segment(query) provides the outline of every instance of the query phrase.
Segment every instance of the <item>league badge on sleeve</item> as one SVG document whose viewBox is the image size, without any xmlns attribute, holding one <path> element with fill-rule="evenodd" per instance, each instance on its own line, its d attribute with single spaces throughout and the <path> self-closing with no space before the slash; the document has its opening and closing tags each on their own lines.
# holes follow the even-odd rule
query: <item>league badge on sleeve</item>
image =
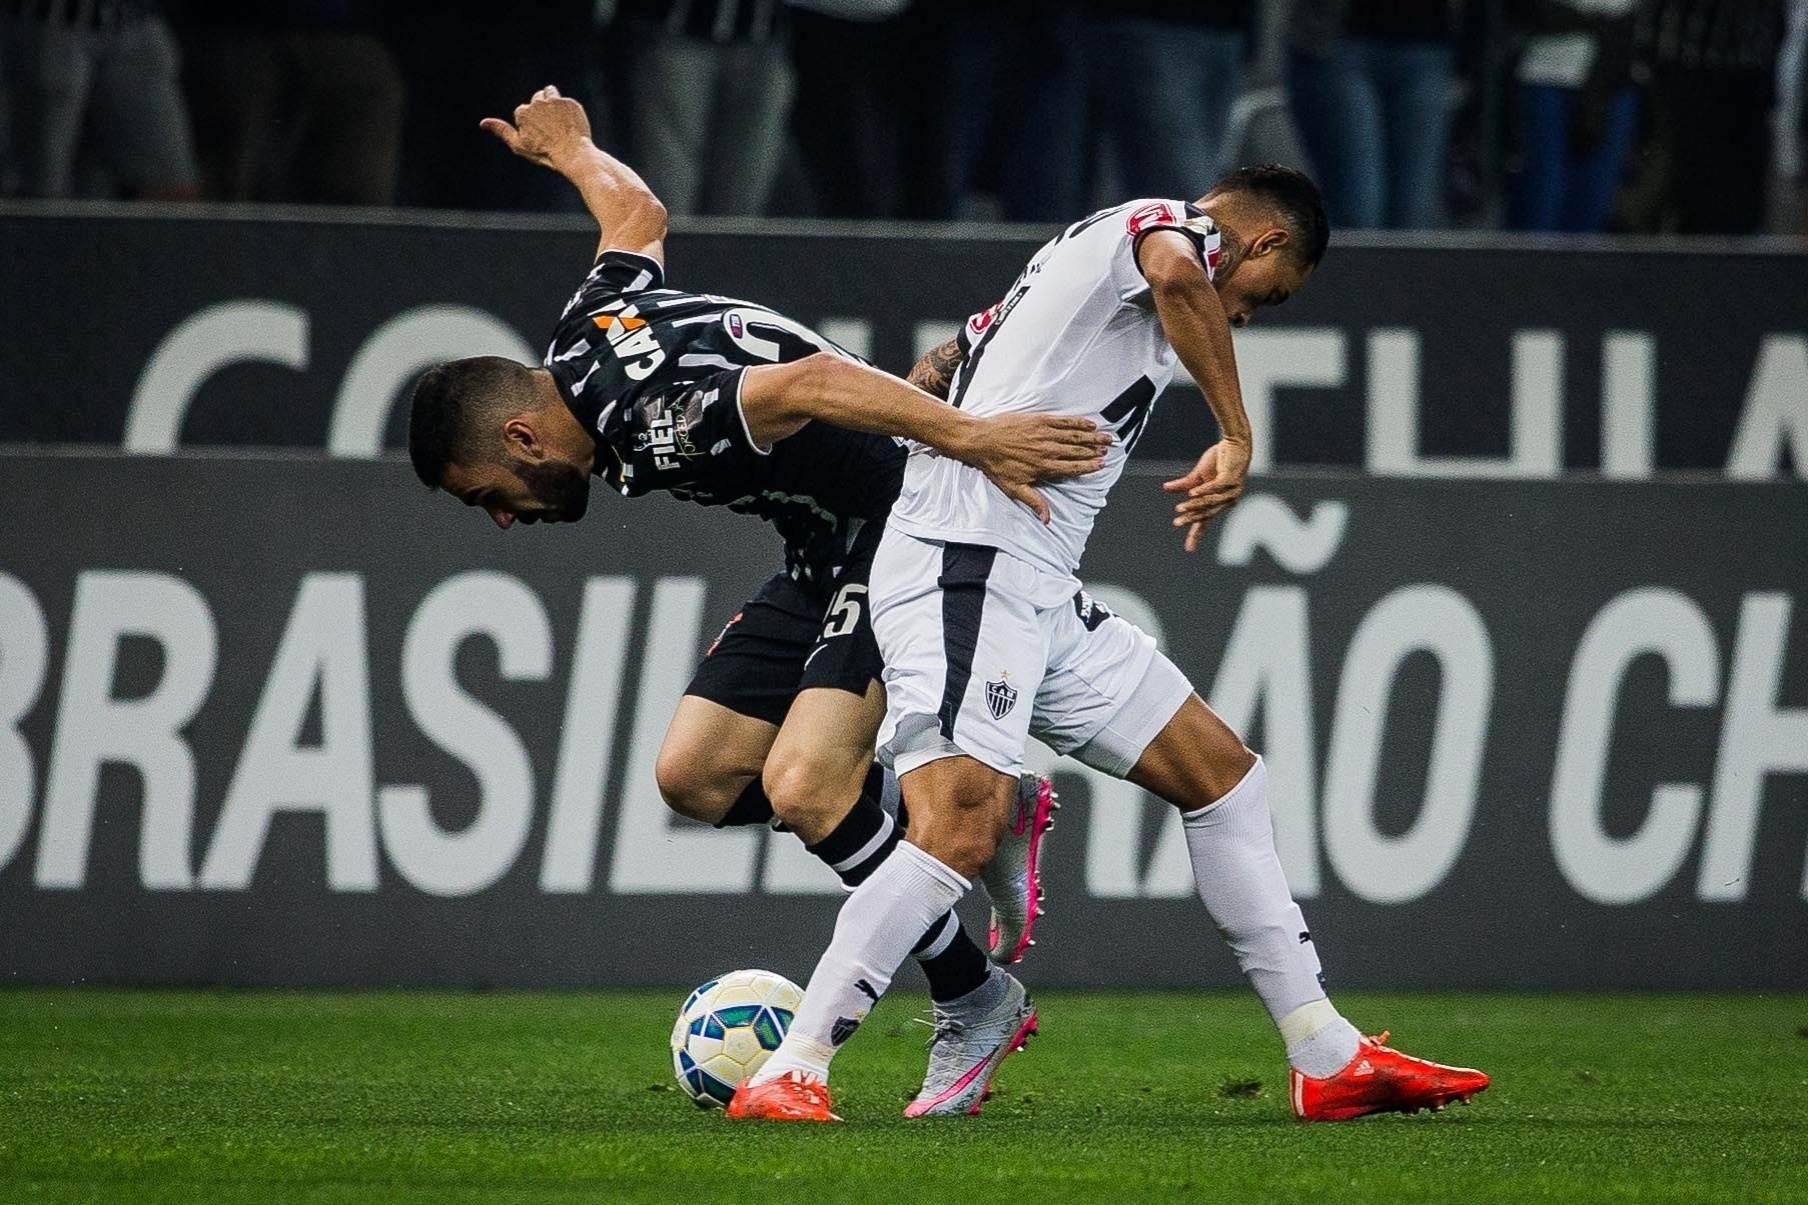
<svg viewBox="0 0 1808 1205">
<path fill-rule="evenodd" d="M 1127 224 L 1128 233 L 1132 236 L 1137 236 L 1148 230 L 1177 225 L 1177 219 L 1172 207 L 1164 202 L 1155 202 L 1137 209 L 1129 218 Z"/>
</svg>

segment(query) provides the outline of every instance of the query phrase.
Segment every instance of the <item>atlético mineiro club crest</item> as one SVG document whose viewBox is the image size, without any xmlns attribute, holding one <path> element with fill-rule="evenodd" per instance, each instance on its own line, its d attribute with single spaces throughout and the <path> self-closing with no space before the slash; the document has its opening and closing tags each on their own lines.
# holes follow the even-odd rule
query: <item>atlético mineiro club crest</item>
<svg viewBox="0 0 1808 1205">
<path fill-rule="evenodd" d="M 988 709 L 994 720 L 1002 720 L 1012 709 L 1018 697 L 1018 691 L 1005 680 L 985 682 L 985 693 Z"/>
</svg>

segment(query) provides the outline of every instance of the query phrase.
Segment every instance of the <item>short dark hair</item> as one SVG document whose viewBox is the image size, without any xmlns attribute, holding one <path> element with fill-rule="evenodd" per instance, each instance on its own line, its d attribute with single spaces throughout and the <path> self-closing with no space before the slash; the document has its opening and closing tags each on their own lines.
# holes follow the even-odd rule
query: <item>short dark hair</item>
<svg viewBox="0 0 1808 1205">
<path fill-rule="evenodd" d="M 411 461 L 419 479 L 430 488 L 439 488 L 448 464 L 485 464 L 496 459 L 502 450 L 497 431 L 510 417 L 536 409 L 531 369 L 503 356 L 479 356 L 447 362 L 427 369 L 416 382 L 412 393 L 408 439 Z"/>
<path fill-rule="evenodd" d="M 1290 247 L 1305 267 L 1315 267 L 1322 258 L 1328 244 L 1329 228 L 1320 190 L 1308 176 L 1298 170 L 1277 164 L 1265 164 L 1240 168 L 1219 180 L 1209 194 L 1240 193 L 1252 195 L 1273 207 L 1290 233 Z"/>
</svg>

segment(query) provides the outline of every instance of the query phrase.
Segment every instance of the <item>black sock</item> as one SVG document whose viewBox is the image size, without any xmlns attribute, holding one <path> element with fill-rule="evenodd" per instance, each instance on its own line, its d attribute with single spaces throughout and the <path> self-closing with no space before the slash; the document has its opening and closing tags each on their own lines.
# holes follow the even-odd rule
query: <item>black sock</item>
<svg viewBox="0 0 1808 1205">
<path fill-rule="evenodd" d="M 884 791 L 885 770 L 878 762 L 874 762 L 869 769 L 863 788 L 863 794 L 876 801 L 882 800 Z"/>
<path fill-rule="evenodd" d="M 865 881 L 902 838 L 902 828 L 879 804 L 874 794 L 863 792 L 850 811 L 836 827 L 820 841 L 806 847 L 811 854 L 828 865 L 848 888 L 856 887 Z"/>
<path fill-rule="evenodd" d="M 821 841 L 806 849 L 831 867 L 846 886 L 855 887 L 866 880 L 903 837 L 903 827 L 880 806 L 875 791 L 864 792 L 845 819 Z M 928 979 L 931 998 L 940 1003 L 965 995 L 986 982 L 991 970 L 985 956 L 960 925 L 958 918 L 951 912 L 933 924 L 912 950 Z M 869 787 L 876 781 L 869 775 Z"/>
<path fill-rule="evenodd" d="M 770 824 L 775 814 L 772 804 L 764 792 L 761 778 L 755 776 L 723 817 L 713 827 L 724 828 Z"/>
<path fill-rule="evenodd" d="M 931 928 L 913 950 L 928 982 L 932 1001 L 945 1003 L 966 995 L 984 985 L 993 972 L 986 956 L 965 932 L 956 914 L 952 910 Z M 947 942 L 939 952 L 927 956 L 924 952 L 939 945 L 946 932 Z"/>
</svg>

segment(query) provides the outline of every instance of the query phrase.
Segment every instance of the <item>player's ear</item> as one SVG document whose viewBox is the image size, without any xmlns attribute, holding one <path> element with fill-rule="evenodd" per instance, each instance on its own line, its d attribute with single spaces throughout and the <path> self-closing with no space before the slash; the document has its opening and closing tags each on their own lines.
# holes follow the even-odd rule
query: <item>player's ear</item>
<svg viewBox="0 0 1808 1205">
<path fill-rule="evenodd" d="M 1246 258 L 1255 259 L 1284 249 L 1290 240 L 1289 230 L 1282 226 L 1270 226 L 1254 239 L 1249 246 Z"/>
<path fill-rule="evenodd" d="M 505 447 L 530 461 L 544 460 L 547 454 L 545 446 L 531 421 L 524 415 L 518 415 L 506 421 L 503 430 Z"/>
</svg>

